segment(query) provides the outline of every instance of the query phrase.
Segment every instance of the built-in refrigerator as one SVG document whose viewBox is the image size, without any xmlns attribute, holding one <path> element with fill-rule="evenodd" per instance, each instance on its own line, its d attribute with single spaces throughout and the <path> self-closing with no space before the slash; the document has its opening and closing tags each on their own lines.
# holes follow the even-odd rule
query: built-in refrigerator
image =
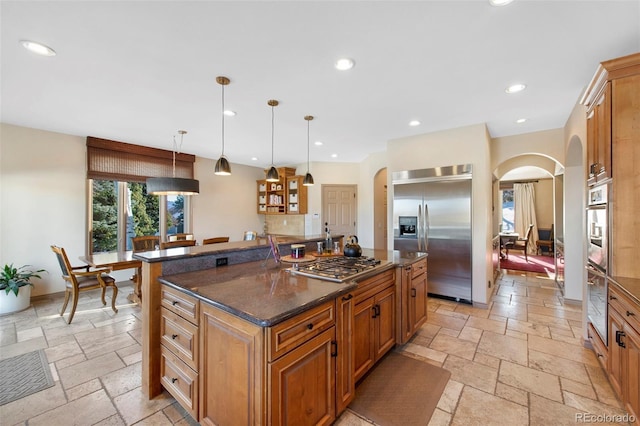
<svg viewBox="0 0 640 426">
<path fill-rule="evenodd" d="M 393 172 L 392 179 L 394 199 L 393 210 L 394 249 L 411 252 L 428 252 L 428 293 L 467 303 L 472 302 L 472 225 L 471 221 L 472 169 L 471 165 L 457 165 L 438 168 Z"/>
</svg>

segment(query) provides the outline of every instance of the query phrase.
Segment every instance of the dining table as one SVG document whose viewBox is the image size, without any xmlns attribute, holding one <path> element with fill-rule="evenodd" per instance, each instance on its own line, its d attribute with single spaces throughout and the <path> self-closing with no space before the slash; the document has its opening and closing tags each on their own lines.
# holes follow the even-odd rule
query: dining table
<svg viewBox="0 0 640 426">
<path fill-rule="evenodd" d="M 142 261 L 133 258 L 134 251 L 119 251 L 117 252 L 101 252 L 78 257 L 80 260 L 92 267 L 99 268 L 109 268 L 112 270 L 117 270 L 136 269 L 133 293 L 127 296 L 127 300 L 133 303 L 141 304 L 142 299 L 141 290 L 142 268 Z"/>
<path fill-rule="evenodd" d="M 513 242 L 517 241 L 519 237 L 519 233 L 511 232 L 501 232 L 499 233 L 500 241 L 500 258 L 505 260 L 506 256 L 506 254 L 502 252 L 505 246 L 508 242 Z"/>
</svg>

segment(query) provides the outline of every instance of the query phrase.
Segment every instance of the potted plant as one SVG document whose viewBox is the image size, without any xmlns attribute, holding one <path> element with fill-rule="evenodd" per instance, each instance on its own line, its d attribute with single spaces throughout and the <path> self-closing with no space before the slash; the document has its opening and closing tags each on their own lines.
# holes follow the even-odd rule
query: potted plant
<svg viewBox="0 0 640 426">
<path fill-rule="evenodd" d="M 0 272 L 0 314 L 5 314 L 20 311 L 29 307 L 30 303 L 31 287 L 32 287 L 31 278 L 42 278 L 38 273 L 46 272 L 44 269 L 34 270 L 27 268 L 31 265 L 24 265 L 17 268 L 10 264 L 6 264 Z"/>
</svg>

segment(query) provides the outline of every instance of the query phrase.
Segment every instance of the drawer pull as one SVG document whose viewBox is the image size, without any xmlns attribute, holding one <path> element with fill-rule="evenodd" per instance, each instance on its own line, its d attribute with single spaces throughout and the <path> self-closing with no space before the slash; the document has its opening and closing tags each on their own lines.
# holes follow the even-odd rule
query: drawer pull
<svg viewBox="0 0 640 426">
<path fill-rule="evenodd" d="M 307 326 L 307 329 L 312 330 L 313 328 L 313 323 L 309 323 Z"/>
<path fill-rule="evenodd" d="M 179 379 L 176 378 L 171 378 L 171 382 L 174 383 Z"/>
<path fill-rule="evenodd" d="M 617 300 L 617 298 L 615 296 L 611 295 L 609 297 L 610 300 Z"/>
<path fill-rule="evenodd" d="M 353 298 L 353 296 L 354 295 L 350 294 L 347 296 L 343 296 L 342 299 L 343 301 L 347 301 Z"/>
<path fill-rule="evenodd" d="M 172 340 L 173 338 L 174 340 L 179 336 L 177 334 L 173 334 L 172 336 Z"/>
<path fill-rule="evenodd" d="M 626 316 L 635 316 L 635 313 L 634 312 L 626 311 Z"/>
<path fill-rule="evenodd" d="M 597 357 L 602 357 L 604 356 L 600 353 L 597 353 Z"/>
<path fill-rule="evenodd" d="M 337 342 L 335 341 L 331 341 L 331 346 L 332 348 L 331 353 L 331 357 L 336 357 L 338 356 L 337 349 Z"/>
<path fill-rule="evenodd" d="M 380 316 L 380 307 L 379 305 L 375 305 L 373 306 L 374 314 L 372 317 L 373 318 L 378 318 L 376 317 Z"/>
<path fill-rule="evenodd" d="M 175 301 L 172 301 L 172 305 L 175 306 L 179 303 L 177 300 L 173 300 Z"/>
</svg>

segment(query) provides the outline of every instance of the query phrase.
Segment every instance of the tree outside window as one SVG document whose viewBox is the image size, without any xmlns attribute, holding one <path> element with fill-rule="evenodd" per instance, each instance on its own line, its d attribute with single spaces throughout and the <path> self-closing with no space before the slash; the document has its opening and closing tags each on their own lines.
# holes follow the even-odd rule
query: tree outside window
<svg viewBox="0 0 640 426">
<path fill-rule="evenodd" d="M 501 191 L 502 193 L 502 221 L 501 232 L 513 232 L 515 228 L 514 227 L 514 219 L 515 215 L 514 206 L 514 193 L 513 189 L 506 189 Z"/>
</svg>

